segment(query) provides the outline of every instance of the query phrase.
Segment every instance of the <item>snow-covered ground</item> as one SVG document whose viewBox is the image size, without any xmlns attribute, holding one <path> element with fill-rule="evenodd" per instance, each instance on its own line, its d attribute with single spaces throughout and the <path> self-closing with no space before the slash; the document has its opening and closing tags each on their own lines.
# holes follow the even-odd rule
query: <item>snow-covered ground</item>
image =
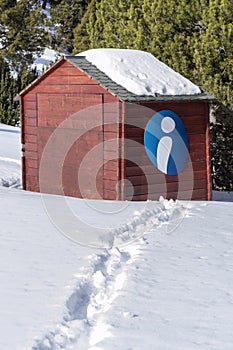
<svg viewBox="0 0 233 350">
<path fill-rule="evenodd" d="M 181 202 L 165 201 L 145 203 L 134 203 L 122 210 L 118 210 L 119 204 L 115 202 L 108 202 L 108 213 L 95 211 L 88 201 L 76 199 L 67 199 L 75 212 L 91 227 L 105 228 L 106 248 L 100 249 L 91 248 L 87 238 L 85 245 L 80 245 L 70 240 L 60 233 L 44 208 L 45 201 L 40 194 L 26 192 L 19 189 L 5 187 L 10 178 L 20 179 L 20 155 L 19 130 L 0 125 L 0 176 L 1 180 L 0 195 L 1 244 L 0 249 L 0 294 L 1 326 L 0 349 L 9 350 L 142 350 L 158 349 L 163 350 L 231 350 L 233 345 L 232 325 L 233 321 L 233 203 L 225 202 Z M 60 197 L 56 196 L 47 196 L 55 207 Z"/>
<path fill-rule="evenodd" d="M 21 151 L 20 134 L 20 129 L 2 124 L 0 122 L 0 186 L 11 187 L 19 187 L 21 182 L 21 164 L 20 155 Z"/>
<path fill-rule="evenodd" d="M 233 192 L 226 192 L 216 191 L 212 191 L 212 198 L 214 201 L 218 201 L 233 202 Z"/>
</svg>

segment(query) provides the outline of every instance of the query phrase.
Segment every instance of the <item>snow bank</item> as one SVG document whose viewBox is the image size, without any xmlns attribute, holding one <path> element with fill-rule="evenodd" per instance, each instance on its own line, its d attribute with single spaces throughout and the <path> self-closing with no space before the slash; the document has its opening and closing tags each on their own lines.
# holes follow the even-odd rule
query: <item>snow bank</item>
<svg viewBox="0 0 233 350">
<path fill-rule="evenodd" d="M 9 187 L 16 187 L 16 188 L 21 186 L 21 156 L 20 151 L 21 147 L 20 134 L 20 128 L 4 125 L 6 124 L 0 124 L 0 186 Z"/>
<path fill-rule="evenodd" d="M 156 94 L 165 95 L 189 95 L 200 94 L 201 92 L 200 88 L 184 77 L 154 57 L 152 54 L 138 50 L 118 49 L 93 49 L 77 54 L 81 56 L 85 56 L 87 60 L 93 64 L 118 84 L 122 86 L 131 92 L 137 95 L 155 96 Z"/>
<path fill-rule="evenodd" d="M 86 263 L 85 257 L 93 251 L 78 246 L 62 236 L 51 223 L 44 209 L 40 194 L 0 187 L 0 220 L 1 224 L 0 235 L 1 244 L 0 249 L 0 283 L 2 287 L 0 291 L 1 328 L 0 349 L 9 350 L 31 350 L 35 339 L 41 338 L 62 317 L 63 307 L 72 292 L 75 275 Z"/>
<path fill-rule="evenodd" d="M 233 191 L 229 192 L 213 191 L 212 192 L 212 198 L 214 201 L 218 201 L 233 202 Z"/>
</svg>

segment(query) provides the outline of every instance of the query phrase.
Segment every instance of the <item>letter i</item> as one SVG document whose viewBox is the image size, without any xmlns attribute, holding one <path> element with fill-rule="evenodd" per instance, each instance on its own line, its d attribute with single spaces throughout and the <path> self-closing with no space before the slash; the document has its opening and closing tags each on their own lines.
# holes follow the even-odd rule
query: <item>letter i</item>
<svg viewBox="0 0 233 350">
<path fill-rule="evenodd" d="M 165 136 L 160 139 L 157 149 L 157 161 L 158 169 L 164 173 L 167 174 L 168 171 L 167 166 L 168 168 L 168 163 L 171 152 L 172 146 L 173 146 L 173 142 L 172 137 L 168 136 Z M 172 132 L 175 128 L 175 124 L 174 120 L 170 117 L 164 117 L 162 120 L 161 124 L 161 128 L 163 132 L 167 134 Z"/>
</svg>

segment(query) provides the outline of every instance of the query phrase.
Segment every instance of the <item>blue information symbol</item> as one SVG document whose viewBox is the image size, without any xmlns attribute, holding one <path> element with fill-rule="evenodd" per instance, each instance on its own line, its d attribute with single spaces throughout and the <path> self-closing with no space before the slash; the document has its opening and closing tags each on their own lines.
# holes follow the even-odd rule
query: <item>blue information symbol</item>
<svg viewBox="0 0 233 350">
<path fill-rule="evenodd" d="M 148 156 L 152 163 L 162 172 L 169 175 L 177 175 L 184 169 L 188 159 L 188 137 L 183 123 L 177 114 L 170 110 L 161 110 L 152 116 L 146 126 L 144 134 L 144 145 Z"/>
</svg>

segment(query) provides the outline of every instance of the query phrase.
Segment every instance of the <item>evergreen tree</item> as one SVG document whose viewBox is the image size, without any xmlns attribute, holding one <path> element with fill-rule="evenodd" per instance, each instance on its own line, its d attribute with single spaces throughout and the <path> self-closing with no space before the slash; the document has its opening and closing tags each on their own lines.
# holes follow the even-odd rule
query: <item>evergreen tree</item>
<svg viewBox="0 0 233 350">
<path fill-rule="evenodd" d="M 202 87 L 211 93 L 217 98 L 226 106 L 232 109 L 233 107 L 233 53 L 233 25 L 232 21 L 233 5 L 232 0 L 210 0 L 208 6 L 203 7 L 202 21 L 204 29 L 195 42 L 195 48 L 194 59 L 195 65 L 194 78 Z"/>
<path fill-rule="evenodd" d="M 224 122 L 217 122 L 211 125 L 210 133 L 211 141 L 210 153 L 211 157 L 212 167 L 212 187 L 216 190 L 233 191 L 233 124 L 228 120 L 224 120 Z M 233 118 L 233 115 L 230 116 Z"/>
<path fill-rule="evenodd" d="M 233 48 L 232 44 L 233 40 L 233 26 L 232 21 L 233 5 L 232 1 L 226 0 L 209 0 L 208 5 L 202 3 L 202 29 L 201 34 L 196 39 L 194 45 L 195 50 L 194 55 L 195 68 L 193 71 L 193 78 L 200 86 L 211 93 L 221 102 L 215 110 L 216 123 L 211 126 L 210 134 L 211 138 L 212 183 L 213 189 L 233 191 L 233 116 L 232 112 L 233 106 Z"/>
<path fill-rule="evenodd" d="M 17 124 L 17 123 L 19 119 L 19 114 L 17 110 L 16 112 L 17 107 L 16 102 L 15 104 L 14 98 L 16 95 L 17 91 L 16 82 L 14 78 L 12 76 L 8 65 L 1 57 L 0 62 L 0 122 L 7 124 L 13 125 Z"/>
<path fill-rule="evenodd" d="M 56 49 L 62 51 L 64 50 L 70 53 L 73 51 L 74 30 L 81 21 L 85 13 L 88 4 L 91 0 L 63 0 L 59 1 L 53 2 L 51 4 L 51 11 L 50 9 L 51 18 L 48 24 L 56 29 L 53 36 L 51 34 L 51 45 Z"/>
<path fill-rule="evenodd" d="M 80 23 L 74 28 L 73 49 L 73 54 L 84 51 L 90 48 L 91 47 L 90 40 L 89 27 L 91 27 L 95 24 L 96 20 L 96 12 L 98 1 L 99 0 L 91 0 L 82 18 Z"/>
<path fill-rule="evenodd" d="M 75 30 L 74 34 L 74 44 L 75 52 L 79 52 L 84 49 L 100 47 L 131 48 L 139 48 L 140 45 L 143 45 L 144 39 L 142 33 L 144 32 L 144 28 L 141 23 L 143 18 L 141 7 L 143 0 L 136 0 L 132 3 L 125 0 L 112 0 L 108 1 L 104 0 L 93 0 L 89 5 L 85 14 L 80 23 Z"/>
<path fill-rule="evenodd" d="M 47 4 L 49 4 L 51 6 L 56 6 L 60 4 L 62 0 L 43 0 L 42 3 L 42 8 L 45 9 L 46 9 Z"/>
<path fill-rule="evenodd" d="M 180 73 L 192 80 L 192 72 L 194 68 L 193 54 L 194 50 L 193 46 L 194 38 L 200 32 L 199 24 L 201 17 L 201 9 L 197 0 L 190 1 L 186 0 L 159 0 L 152 2 L 148 0 L 144 0 L 143 8 L 144 18 L 147 28 L 147 34 L 146 39 L 147 45 L 147 49 L 159 59 Z"/>
<path fill-rule="evenodd" d="M 11 125 L 17 125 L 19 122 L 20 114 L 18 102 L 17 103 L 14 99 L 19 92 L 34 80 L 37 76 L 35 69 L 32 70 L 26 66 L 22 67 L 18 75 L 15 78 L 12 74 L 9 66 L 7 62 L 2 58 L 0 58 L 0 122 Z"/>
<path fill-rule="evenodd" d="M 0 52 L 1 56 L 7 58 L 8 60 L 14 68 L 19 71 L 21 66 L 25 64 L 29 64 L 33 62 L 33 55 L 39 55 L 46 44 L 46 34 L 43 27 L 44 21 L 44 16 L 41 10 L 41 4 L 40 0 L 30 0 L 32 1 L 22 0 L 16 1 L 0 0 Z"/>
</svg>

